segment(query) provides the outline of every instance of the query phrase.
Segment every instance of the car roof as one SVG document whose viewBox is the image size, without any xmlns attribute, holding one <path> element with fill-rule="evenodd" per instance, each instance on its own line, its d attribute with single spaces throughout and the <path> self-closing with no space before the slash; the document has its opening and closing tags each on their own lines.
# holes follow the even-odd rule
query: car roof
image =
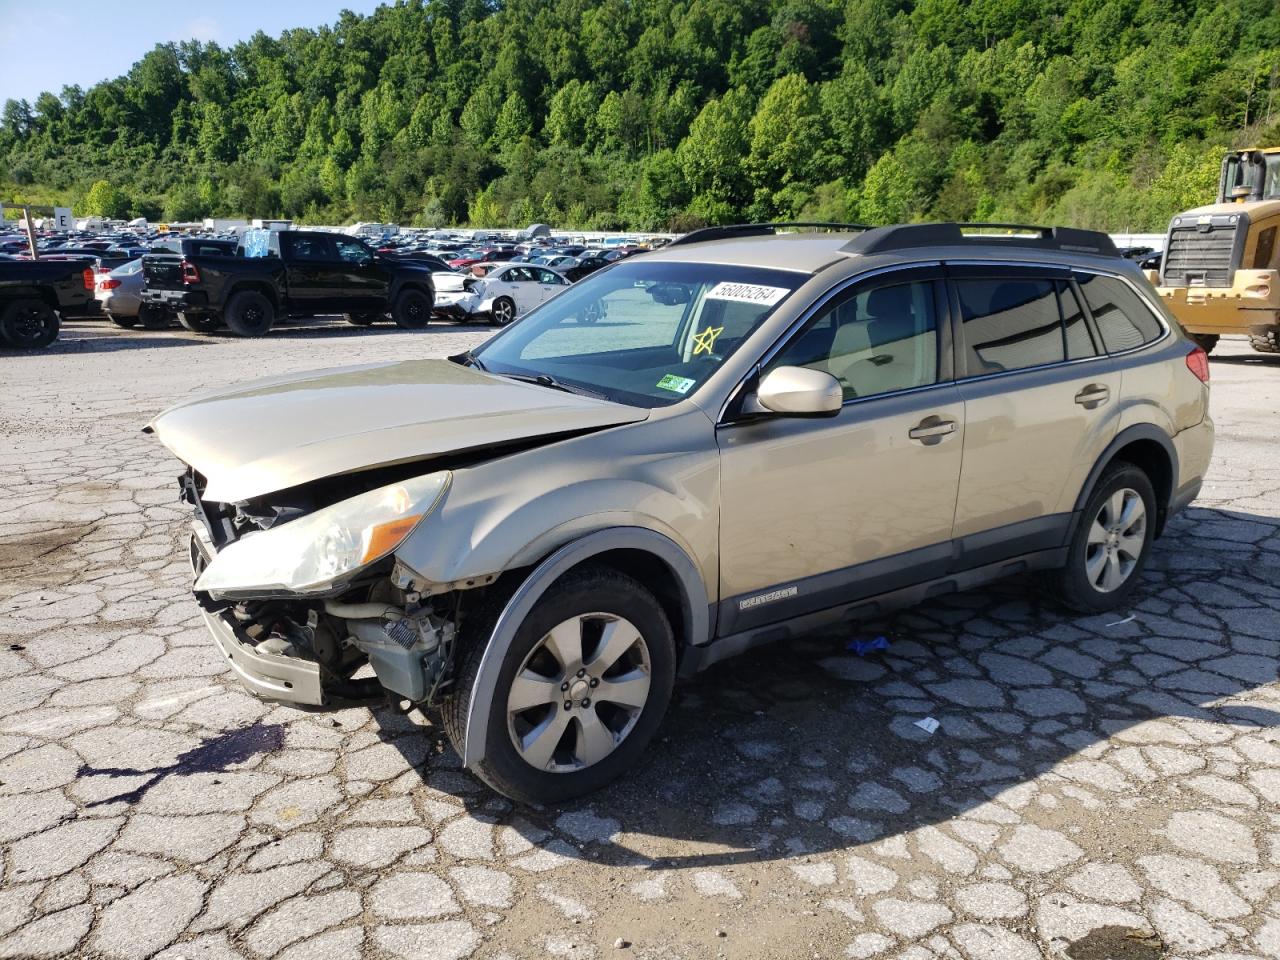
<svg viewBox="0 0 1280 960">
<path fill-rule="evenodd" d="M 810 274 L 849 255 L 840 249 L 857 235 L 853 232 L 829 233 L 812 233 L 806 232 L 740 237 L 669 245 L 647 255 L 646 259 L 670 262 L 711 263 L 796 271 Z"/>
<path fill-rule="evenodd" d="M 707 263 L 792 271 L 813 275 L 838 262 L 873 264 L 913 261 L 973 259 L 1029 262 L 1033 264 L 1079 265 L 1096 266 L 1101 260 L 1111 266 L 1125 262 L 1107 233 L 1070 228 L 996 224 L 963 224 L 949 222 L 836 229 L 826 233 L 807 230 L 779 232 L 798 225 L 776 224 L 738 225 L 697 231 L 643 256 L 649 261 Z"/>
</svg>

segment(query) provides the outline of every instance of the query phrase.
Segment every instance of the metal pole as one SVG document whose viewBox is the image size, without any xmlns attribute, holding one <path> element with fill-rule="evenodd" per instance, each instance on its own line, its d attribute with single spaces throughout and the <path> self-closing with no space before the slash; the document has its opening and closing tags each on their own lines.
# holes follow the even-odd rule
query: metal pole
<svg viewBox="0 0 1280 960">
<path fill-rule="evenodd" d="M 22 208 L 25 222 L 27 235 L 31 257 L 34 261 L 39 259 L 39 254 L 37 249 L 33 223 L 29 207 L 25 205 Z"/>
</svg>

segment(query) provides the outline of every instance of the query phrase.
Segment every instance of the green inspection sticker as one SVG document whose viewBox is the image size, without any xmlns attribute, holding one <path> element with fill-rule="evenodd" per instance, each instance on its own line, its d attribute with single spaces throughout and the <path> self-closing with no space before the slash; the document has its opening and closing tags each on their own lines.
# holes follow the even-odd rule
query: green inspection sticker
<svg viewBox="0 0 1280 960">
<path fill-rule="evenodd" d="M 658 388 L 682 394 L 687 393 L 695 384 L 695 380 L 670 374 L 666 374 L 655 384 Z"/>
</svg>

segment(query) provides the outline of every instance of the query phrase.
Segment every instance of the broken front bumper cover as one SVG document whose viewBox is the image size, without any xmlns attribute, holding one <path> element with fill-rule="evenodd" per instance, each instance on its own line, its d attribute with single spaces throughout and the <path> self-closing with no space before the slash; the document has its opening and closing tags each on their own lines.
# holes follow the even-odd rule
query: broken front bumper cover
<svg viewBox="0 0 1280 960">
<path fill-rule="evenodd" d="M 258 652 L 253 646 L 240 638 L 237 629 L 221 614 L 203 611 L 204 618 L 217 646 L 243 686 L 256 697 L 269 701 L 318 706 L 325 704 L 318 663 L 312 661 Z"/>
<path fill-rule="evenodd" d="M 319 664 L 314 661 L 260 652 L 250 643 L 227 613 L 202 610 L 203 617 L 217 647 L 244 687 L 256 697 L 269 701 L 321 707 L 326 702 L 321 682 Z M 194 526 L 191 545 L 193 570 L 198 570 L 202 561 L 206 562 L 214 555 L 208 534 L 197 522 Z"/>
</svg>

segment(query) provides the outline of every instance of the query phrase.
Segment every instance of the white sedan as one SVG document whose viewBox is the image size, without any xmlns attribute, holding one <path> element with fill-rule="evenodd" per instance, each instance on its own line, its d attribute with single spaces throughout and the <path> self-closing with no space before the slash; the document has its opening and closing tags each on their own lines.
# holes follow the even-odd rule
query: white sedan
<svg viewBox="0 0 1280 960">
<path fill-rule="evenodd" d="M 486 314 L 498 325 L 504 326 L 567 288 L 571 283 L 563 274 L 551 268 L 519 263 L 477 264 L 483 272 L 483 277 L 470 272 L 433 274 L 436 291 L 433 313 L 447 318 L 469 320 Z"/>
</svg>

